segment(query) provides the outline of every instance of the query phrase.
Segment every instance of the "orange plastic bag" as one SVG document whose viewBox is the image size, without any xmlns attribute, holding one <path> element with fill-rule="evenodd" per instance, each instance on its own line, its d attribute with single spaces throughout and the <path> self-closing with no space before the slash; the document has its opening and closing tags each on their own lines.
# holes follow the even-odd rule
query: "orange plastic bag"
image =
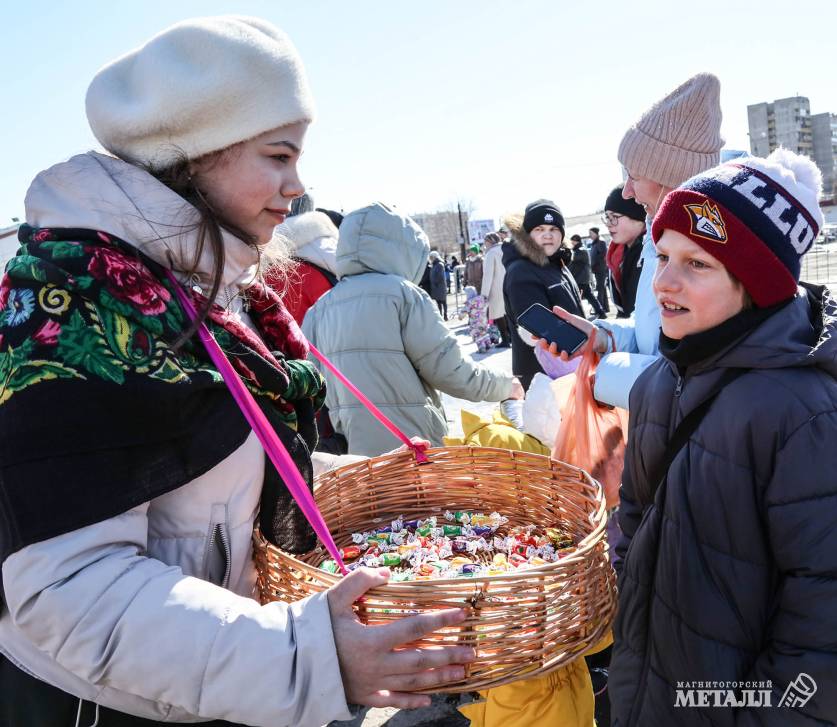
<svg viewBox="0 0 837 727">
<path fill-rule="evenodd" d="M 583 469 L 602 484 L 608 509 L 614 507 L 619 503 L 619 488 L 622 476 L 628 421 L 628 411 L 601 404 L 595 400 L 593 392 L 593 379 L 600 356 L 593 350 L 593 338 L 586 348 L 581 362 L 575 373 L 567 376 L 567 397 L 561 409 L 561 423 L 553 449 L 553 457 Z"/>
</svg>

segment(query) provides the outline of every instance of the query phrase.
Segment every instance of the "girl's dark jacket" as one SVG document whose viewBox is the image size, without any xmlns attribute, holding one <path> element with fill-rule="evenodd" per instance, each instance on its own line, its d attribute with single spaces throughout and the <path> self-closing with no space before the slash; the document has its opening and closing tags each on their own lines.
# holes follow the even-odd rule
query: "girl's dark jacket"
<svg viewBox="0 0 837 727">
<path fill-rule="evenodd" d="M 550 309 L 557 305 L 576 315 L 584 316 L 579 290 L 564 261 L 570 250 L 562 248 L 548 258 L 542 248 L 524 231 L 518 218 L 512 218 L 505 221 L 513 236 L 513 244 L 503 245 L 503 264 L 506 270 L 503 287 L 506 314 L 511 318 L 512 356 L 513 373 L 520 378 L 524 388 L 528 388 L 534 375 L 542 370 L 536 359 L 533 348 L 522 340 L 517 330 L 517 317 L 534 303 L 539 303 Z"/>
<path fill-rule="evenodd" d="M 672 362 L 662 358 L 645 371 L 631 391 L 629 435 L 618 520 L 625 535 L 615 550 L 624 558 L 620 574 L 620 595 L 609 689 L 615 726 L 622 727 L 669 725 L 772 725 L 785 727 L 834 724 L 837 719 L 837 373 L 837 304 L 825 288 L 810 288 L 745 335 L 744 339 L 680 374 Z M 643 512 L 637 503 L 637 488 L 641 487 L 679 422 L 716 390 L 727 369 L 748 370 L 725 387 L 669 469 L 666 488 L 659 487 L 654 503 Z M 772 682 L 771 708 L 676 707 L 678 682 Z M 812 677 L 818 690 L 803 708 L 778 708 L 785 689 L 802 673 Z"/>
</svg>

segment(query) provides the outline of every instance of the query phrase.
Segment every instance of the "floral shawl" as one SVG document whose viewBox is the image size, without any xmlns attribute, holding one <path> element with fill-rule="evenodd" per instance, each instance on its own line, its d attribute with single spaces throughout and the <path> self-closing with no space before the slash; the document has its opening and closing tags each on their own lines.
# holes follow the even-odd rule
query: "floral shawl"
<svg viewBox="0 0 837 727">
<path fill-rule="evenodd" d="M 18 235 L 23 247 L 8 265 L 0 287 L 0 561 L 26 545 L 112 517 L 189 482 L 215 466 L 243 443 L 251 430 L 196 336 L 175 350 L 173 346 L 188 322 L 162 267 L 121 240 L 101 232 L 77 229 L 36 229 L 23 224 Z M 317 441 L 313 416 L 324 400 L 325 384 L 315 367 L 305 360 L 308 344 L 274 292 L 257 283 L 247 290 L 250 312 L 261 337 L 216 305 L 207 324 L 310 482 L 310 452 Z M 260 520 L 266 536 L 296 551 L 313 545 L 312 536 L 268 460 Z M 193 291 L 197 306 L 206 301 Z"/>
</svg>

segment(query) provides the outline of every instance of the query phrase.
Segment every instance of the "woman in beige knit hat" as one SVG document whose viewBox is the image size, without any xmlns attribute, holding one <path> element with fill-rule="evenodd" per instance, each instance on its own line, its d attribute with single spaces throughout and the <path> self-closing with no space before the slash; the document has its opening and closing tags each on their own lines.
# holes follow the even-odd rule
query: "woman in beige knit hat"
<svg viewBox="0 0 837 727">
<path fill-rule="evenodd" d="M 604 403 L 627 408 L 631 387 L 643 370 L 657 358 L 660 316 L 652 288 L 653 273 L 656 267 L 654 245 L 650 237 L 651 223 L 658 206 L 667 193 L 690 177 L 718 164 L 723 140 L 721 136 L 720 82 L 714 75 L 700 72 L 650 107 L 625 134 L 619 146 L 618 156 L 627 176 L 623 196 L 633 198 L 646 209 L 648 217 L 640 262 L 642 266 L 634 313 L 631 318 L 612 321 L 598 320 L 593 324 L 557 308 L 555 312 L 589 334 L 595 333 L 599 352 L 605 354 L 596 371 L 595 398 Z M 552 353 L 559 354 L 553 345 Z"/>
</svg>

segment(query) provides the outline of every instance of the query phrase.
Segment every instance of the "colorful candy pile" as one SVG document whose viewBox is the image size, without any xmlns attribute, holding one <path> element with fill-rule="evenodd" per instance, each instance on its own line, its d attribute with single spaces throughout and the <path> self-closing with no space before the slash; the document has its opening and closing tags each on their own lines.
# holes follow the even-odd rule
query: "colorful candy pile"
<svg viewBox="0 0 837 727">
<path fill-rule="evenodd" d="M 495 512 L 489 514 L 447 511 L 441 519 L 433 516 L 426 519 L 404 520 L 400 517 L 387 526 L 372 531 L 352 534 L 353 545 L 340 550 L 349 571 L 362 566 L 375 567 L 387 566 L 392 569 L 392 581 L 404 581 L 494 575 L 554 562 L 564 556 L 575 544 L 571 536 L 556 528 L 543 528 L 533 525 L 504 528 L 509 519 Z M 320 567 L 331 573 L 339 572 L 334 560 L 325 560 Z"/>
</svg>

